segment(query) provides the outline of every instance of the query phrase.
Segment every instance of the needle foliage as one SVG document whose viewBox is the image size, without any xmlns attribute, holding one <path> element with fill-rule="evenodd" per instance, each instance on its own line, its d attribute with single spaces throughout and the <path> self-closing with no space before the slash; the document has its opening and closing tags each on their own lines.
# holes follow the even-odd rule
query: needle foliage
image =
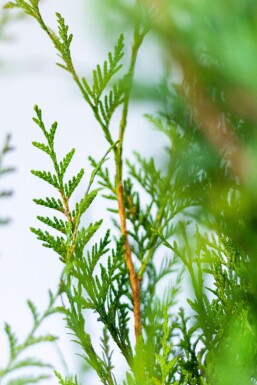
<svg viewBox="0 0 257 385">
<path fill-rule="evenodd" d="M 106 385 L 203 385 L 255 384 L 257 380 L 256 364 L 257 356 L 256 203 L 256 130 L 257 117 L 255 109 L 257 95 L 255 67 L 257 17 L 253 1 L 214 2 L 198 1 L 139 0 L 132 2 L 109 0 L 102 6 L 119 12 L 124 30 L 119 32 L 114 49 L 108 53 L 104 62 L 93 69 L 91 77 L 80 77 L 75 67 L 72 55 L 72 36 L 63 16 L 56 12 L 57 29 L 52 29 L 41 14 L 39 0 L 17 0 L 7 3 L 6 8 L 16 8 L 23 11 L 35 20 L 53 44 L 60 60 L 57 65 L 69 73 L 95 118 L 106 140 L 106 152 L 100 160 L 91 159 L 86 173 L 91 176 L 83 194 L 76 202 L 71 198 L 84 177 L 84 168 L 67 177 L 75 152 L 72 148 L 60 161 L 55 147 L 56 121 L 47 128 L 40 108 L 36 105 L 34 120 L 42 139 L 33 142 L 34 147 L 51 160 L 51 170 L 32 170 L 35 176 L 52 187 L 53 195 L 34 199 L 35 204 L 46 207 L 46 216 L 38 216 L 40 227 L 31 229 L 43 246 L 53 250 L 63 265 L 63 273 L 59 285 L 64 300 L 56 310 L 62 314 L 74 341 L 79 345 L 81 358 L 95 370 L 100 382 Z M 123 149 L 131 99 L 140 94 L 146 100 L 150 95 L 161 112 L 146 115 L 146 120 L 167 142 L 162 165 L 154 156 L 147 158 L 138 153 L 124 160 Z M 163 79 L 157 90 L 157 80 L 149 80 L 147 84 L 137 84 L 135 72 L 141 47 L 150 33 L 165 47 L 165 66 Z M 99 218 L 89 225 L 84 224 L 83 217 L 93 202 L 103 196 L 114 224 L 103 236 L 99 236 L 103 220 Z M 102 335 L 98 345 L 89 333 L 87 316 L 91 312 L 96 315 Z M 122 383 L 117 378 L 112 348 L 118 351 L 126 363 Z M 61 385 L 76 385 L 82 383 L 78 375 L 65 378 L 56 372 L 57 379 Z M 114 120 L 114 113 L 120 114 L 118 137 L 114 136 L 111 124 Z M 15 338 L 7 325 L 12 355 L 16 350 Z M 132 47 L 126 47 L 124 36 L 132 28 Z M 115 167 L 114 174 L 109 168 L 106 156 L 113 156 Z M 181 73 L 179 81 L 174 82 L 173 69 Z M 188 304 L 179 306 L 181 300 L 186 299 Z"/>
</svg>

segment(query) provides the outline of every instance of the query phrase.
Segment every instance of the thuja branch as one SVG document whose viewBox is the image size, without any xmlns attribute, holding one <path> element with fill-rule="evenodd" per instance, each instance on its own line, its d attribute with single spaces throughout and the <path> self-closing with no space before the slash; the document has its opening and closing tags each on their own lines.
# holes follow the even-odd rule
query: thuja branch
<svg viewBox="0 0 257 385">
<path fill-rule="evenodd" d="M 135 67 L 138 51 L 142 43 L 144 35 L 140 33 L 136 26 L 134 34 L 134 41 L 132 49 L 131 59 L 128 74 L 128 78 L 129 84 L 125 95 L 120 126 L 119 138 L 120 142 L 118 147 L 118 151 L 116 155 L 116 187 L 121 231 L 125 238 L 125 255 L 126 263 L 129 273 L 133 301 L 134 321 L 135 333 L 137 343 L 141 333 L 140 299 L 140 281 L 138 278 L 132 259 L 132 255 L 128 237 L 124 199 L 123 183 L 122 179 L 123 163 L 122 153 L 124 136 L 127 123 L 127 119 L 130 95 L 131 88 L 133 80 Z"/>
<path fill-rule="evenodd" d="M 108 127 L 102 118 L 99 112 L 98 106 L 94 104 L 94 102 L 91 97 L 85 84 L 84 79 L 80 79 L 80 78 L 75 69 L 71 55 L 70 48 L 71 43 L 73 38 L 73 34 L 69 34 L 69 29 L 65 22 L 64 18 L 58 13 L 56 13 L 58 24 L 58 35 L 46 24 L 41 14 L 39 7 L 39 0 L 35 1 L 26 2 L 25 0 L 16 0 L 16 1 L 7 3 L 4 8 L 20 8 L 26 13 L 36 19 L 40 26 L 47 34 L 52 42 L 58 53 L 58 56 L 62 59 L 62 63 L 57 63 L 57 65 L 65 70 L 71 74 L 75 82 L 79 88 L 85 101 L 88 103 L 92 110 L 103 131 L 108 142 L 112 145 L 114 144 Z"/>
<path fill-rule="evenodd" d="M 27 13 L 37 20 L 42 29 L 46 32 L 55 47 L 63 63 L 56 63 L 62 68 L 69 72 L 78 86 L 85 100 L 91 108 L 96 119 L 99 123 L 107 140 L 113 147 L 116 166 L 116 190 L 121 231 L 125 238 L 125 256 L 127 267 L 129 274 L 133 300 L 135 324 L 135 332 L 137 341 L 141 333 L 140 316 L 140 288 L 139 282 L 132 259 L 128 238 L 126 222 L 122 176 L 122 153 L 125 130 L 127 123 L 128 108 L 135 67 L 138 51 L 147 32 L 147 29 L 140 28 L 140 21 L 136 21 L 130 64 L 126 75 L 115 84 L 107 95 L 102 96 L 113 76 L 120 70 L 122 66 L 120 62 L 123 55 L 123 35 L 121 35 L 116 45 L 113 53 L 108 53 L 108 60 L 105 61 L 103 67 L 97 66 L 93 73 L 93 83 L 91 87 L 85 78 L 80 79 L 73 65 L 70 48 L 73 36 L 69 33 L 69 29 L 63 17 L 57 13 L 58 29 L 58 34 L 52 31 L 45 22 L 39 10 L 39 1 L 34 1 L 16 0 L 7 4 L 6 8 L 21 8 Z M 114 112 L 120 104 L 123 104 L 122 116 L 120 124 L 119 143 L 118 147 L 114 146 L 114 141 L 110 132 L 110 121 Z M 71 223 L 69 210 L 67 206 L 65 195 L 62 194 L 62 198 L 64 209 L 68 222 Z M 72 231 L 76 239 L 76 223 L 71 224 Z"/>
</svg>

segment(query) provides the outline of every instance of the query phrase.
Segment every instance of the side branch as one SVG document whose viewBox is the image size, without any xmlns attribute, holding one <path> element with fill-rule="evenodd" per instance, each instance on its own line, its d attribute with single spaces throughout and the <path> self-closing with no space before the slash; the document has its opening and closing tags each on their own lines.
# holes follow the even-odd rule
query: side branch
<svg viewBox="0 0 257 385">
<path fill-rule="evenodd" d="M 118 148 L 115 154 L 116 172 L 116 184 L 117 194 L 121 233 L 125 236 L 125 258 L 127 267 L 129 274 L 130 284 L 132 292 L 135 330 L 136 341 L 137 343 L 141 335 L 141 326 L 140 303 L 140 285 L 141 279 L 138 278 L 132 259 L 131 249 L 129 243 L 126 222 L 126 215 L 124 202 L 123 179 L 122 175 L 123 173 L 123 159 L 122 155 L 123 151 L 123 143 L 125 131 L 127 123 L 127 119 L 130 95 L 134 74 L 135 67 L 138 51 L 142 43 L 145 33 L 140 33 L 137 25 L 136 24 L 134 35 L 134 42 L 133 42 L 131 58 L 129 69 L 127 74 L 128 80 L 128 86 L 125 97 L 120 125 L 119 140 L 120 140 Z"/>
<path fill-rule="evenodd" d="M 125 237 L 125 258 L 127 267 L 129 274 L 129 278 L 132 291 L 133 302 L 134 310 L 134 314 L 135 330 L 136 340 L 137 342 L 141 334 L 141 328 L 140 305 L 140 283 L 133 263 L 131 254 L 131 250 L 128 239 L 128 234 L 126 226 L 126 216 L 124 202 L 123 191 L 123 187 L 121 181 L 117 187 L 118 202 L 120 221 L 120 226 L 121 232 Z"/>
<path fill-rule="evenodd" d="M 125 236 L 125 257 L 127 268 L 129 273 L 130 283 L 132 291 L 133 304 L 134 318 L 134 323 L 136 340 L 137 342 L 141 334 L 141 327 L 140 304 L 140 281 L 138 278 L 132 259 L 131 250 L 128 239 L 128 235 L 126 227 L 126 218 L 124 202 L 123 189 L 122 183 L 121 181 L 117 187 L 118 205 L 119 212 L 121 233 Z"/>
</svg>

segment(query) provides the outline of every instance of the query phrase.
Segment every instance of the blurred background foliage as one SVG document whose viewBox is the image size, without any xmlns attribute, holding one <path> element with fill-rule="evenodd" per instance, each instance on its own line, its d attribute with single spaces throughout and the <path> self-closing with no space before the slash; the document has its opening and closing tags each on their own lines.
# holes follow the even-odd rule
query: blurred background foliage
<svg viewBox="0 0 257 385">
<path fill-rule="evenodd" d="M 114 20 L 113 27 L 131 29 L 140 13 L 144 13 L 146 27 L 149 27 L 149 39 L 163 48 L 163 79 L 148 79 L 144 86 L 151 91 L 150 95 L 155 97 L 160 116 L 175 124 L 190 137 L 192 151 L 186 153 L 179 151 L 186 176 L 191 164 L 198 165 L 199 170 L 210 178 L 197 191 L 198 196 L 203 196 L 203 202 L 219 220 L 219 224 L 238 237 L 237 242 L 244 248 L 254 253 L 255 247 L 250 241 L 255 232 L 256 181 L 256 119 L 256 102 L 257 94 L 255 69 L 257 50 L 256 38 L 257 18 L 255 1 L 217 1 L 210 3 L 203 0 L 196 1 L 146 0 L 137 1 L 136 7 L 128 1 L 107 0 L 104 4 L 99 2 L 97 10 L 105 8 L 101 13 L 105 18 L 103 22 L 107 24 Z M 240 224 L 243 219 L 245 233 L 231 225 L 236 219 Z M 150 93 L 144 93 L 142 98 L 148 99 Z M 145 62 L 146 69 L 152 63 Z M 235 189 L 239 194 L 231 194 Z M 230 197 L 228 202 L 228 191 L 230 191 Z M 209 191 L 208 185 L 213 188 Z M 174 72 L 176 79 L 174 83 Z"/>
<path fill-rule="evenodd" d="M 13 168 L 4 166 L 4 158 L 6 154 L 12 150 L 12 148 L 10 144 L 10 135 L 7 135 L 4 142 L 5 143 L 1 143 L 0 158 L 0 178 L 4 175 L 8 174 L 13 171 Z M 3 13 L 4 14 L 0 14 L 0 40 L 2 40 L 6 37 L 5 32 L 5 27 L 9 20 L 9 16 L 7 14 Z M 3 190 L 2 186 L 0 192 L 0 198 L 10 197 L 12 195 L 12 191 L 8 190 Z M 6 224 L 8 223 L 10 219 L 8 218 L 0 218 L 0 225 Z M 1 57 L 0 60 L 1 62 Z"/>
<path fill-rule="evenodd" d="M 8 166 L 7 167 L 4 163 L 4 158 L 9 152 L 13 150 L 13 149 L 10 143 L 11 139 L 10 135 L 7 135 L 4 143 L 0 151 L 0 176 L 1 178 L 6 175 L 13 172 L 15 168 Z M 12 191 L 5 188 L 5 190 L 1 185 L 0 195 L 0 199 L 4 198 L 9 197 L 12 195 Z M 0 216 L 0 225 L 4 225 L 10 222 L 10 218 L 1 218 Z"/>
<path fill-rule="evenodd" d="M 205 335 L 207 351 L 204 361 L 207 366 L 206 381 L 217 384 L 245 384 L 256 383 L 257 321 L 257 244 L 256 240 L 257 220 L 257 139 L 256 134 L 257 112 L 257 77 L 256 73 L 257 53 L 256 33 L 257 29 L 257 13 L 256 2 L 252 0 L 215 1 L 195 0 L 178 1 L 174 0 L 140 0 L 136 2 L 108 0 L 104 4 L 99 1 L 97 10 L 105 8 L 103 23 L 116 25 L 118 30 L 126 28 L 128 32 L 144 13 L 145 27 L 149 29 L 148 39 L 162 51 L 163 79 L 151 77 L 144 83 L 140 82 L 134 86 L 134 97 L 154 101 L 160 113 L 149 119 L 170 138 L 172 156 L 164 167 L 171 168 L 176 164 L 176 177 L 190 188 L 190 193 L 197 203 L 197 208 L 192 211 L 193 223 L 199 227 L 195 233 L 186 232 L 185 246 L 192 259 L 192 266 L 187 262 L 195 298 L 191 305 L 197 315 L 194 322 Z M 212 284 L 207 283 L 206 276 L 210 273 L 213 280 Z M 214 295 L 206 297 L 206 285 Z M 147 70 L 151 63 L 141 58 Z"/>
</svg>

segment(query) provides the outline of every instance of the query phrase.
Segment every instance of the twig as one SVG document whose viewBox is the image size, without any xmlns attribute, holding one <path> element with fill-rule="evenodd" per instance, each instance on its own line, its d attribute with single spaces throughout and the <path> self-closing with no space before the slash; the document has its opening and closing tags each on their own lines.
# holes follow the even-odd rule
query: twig
<svg viewBox="0 0 257 385">
<path fill-rule="evenodd" d="M 125 236 L 125 258 L 127 267 L 129 274 L 130 283 L 132 291 L 134 319 L 136 341 L 137 343 L 141 335 L 141 327 L 140 304 L 140 281 L 138 278 L 132 259 L 132 255 L 128 237 L 124 199 L 124 195 L 122 178 L 123 162 L 122 156 L 124 135 L 127 123 L 127 117 L 129 104 L 129 100 L 132 84 L 137 56 L 139 48 L 142 43 L 144 35 L 139 32 L 138 26 L 135 26 L 134 41 L 132 48 L 131 60 L 128 75 L 128 82 L 129 82 L 124 101 L 121 122 L 120 121 L 119 143 L 118 150 L 115 155 L 116 167 L 116 186 L 121 233 Z"/>
</svg>

